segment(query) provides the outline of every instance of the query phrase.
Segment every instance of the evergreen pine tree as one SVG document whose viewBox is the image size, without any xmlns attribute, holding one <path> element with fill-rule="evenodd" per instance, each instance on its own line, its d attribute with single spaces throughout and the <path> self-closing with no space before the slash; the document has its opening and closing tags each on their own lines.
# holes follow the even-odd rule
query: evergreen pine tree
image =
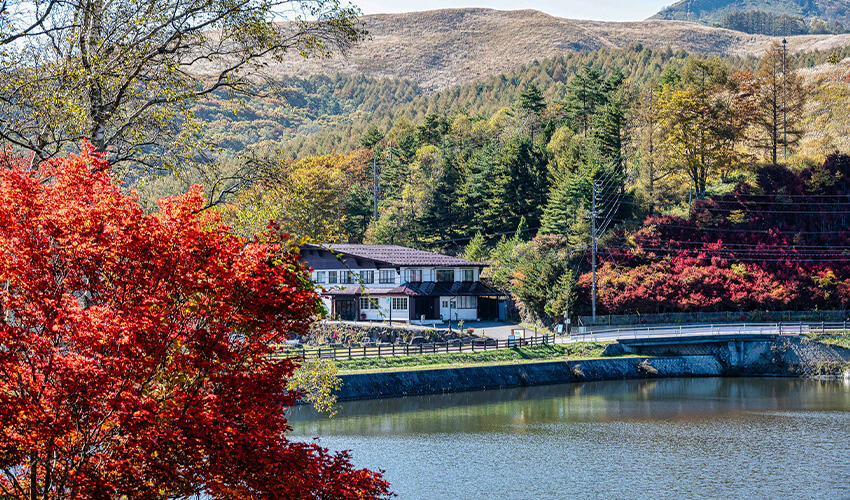
<svg viewBox="0 0 850 500">
<path fill-rule="evenodd" d="M 535 83 L 530 83 L 528 86 L 526 91 L 522 92 L 519 96 L 519 107 L 532 113 L 538 114 L 545 108 L 545 104 L 542 92 Z"/>
<path fill-rule="evenodd" d="M 586 135 L 591 126 L 591 122 L 598 106 L 602 105 L 605 100 L 605 83 L 602 78 L 600 71 L 589 65 L 583 67 L 581 72 L 577 72 L 567 88 L 568 96 L 566 103 L 568 119 L 573 123 L 573 129 L 578 133 Z"/>
<path fill-rule="evenodd" d="M 463 258 L 477 262 L 485 262 L 489 257 L 489 253 L 487 250 L 484 237 L 480 232 L 477 232 L 467 245 L 464 250 Z"/>
</svg>

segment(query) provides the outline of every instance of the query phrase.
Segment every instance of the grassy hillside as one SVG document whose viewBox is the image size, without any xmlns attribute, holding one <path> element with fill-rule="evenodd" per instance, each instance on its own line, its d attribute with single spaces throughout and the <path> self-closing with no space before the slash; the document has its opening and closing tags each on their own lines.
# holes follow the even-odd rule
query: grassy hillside
<svg viewBox="0 0 850 500">
<path fill-rule="evenodd" d="M 805 19 L 817 18 L 830 22 L 840 22 L 846 25 L 850 24 L 850 5 L 844 0 L 682 0 L 664 9 L 650 19 L 676 20 L 700 22 L 705 24 L 720 23 L 726 14 L 738 11 L 762 11 L 777 15 L 799 16 Z"/>
<path fill-rule="evenodd" d="M 228 154 L 241 152 L 247 149 L 279 149 L 288 144 L 299 143 L 309 136 L 329 130 L 348 131 L 350 140 L 342 144 L 330 140 L 325 151 L 354 149 L 358 145 L 360 133 L 350 136 L 352 124 L 361 127 L 373 117 L 392 115 L 395 110 L 423 96 L 422 90 L 410 81 L 394 79 L 377 79 L 339 74 L 333 77 L 317 76 L 306 78 L 289 78 L 263 88 L 260 95 L 236 100 L 224 93 L 209 96 L 194 107 L 195 114 L 206 122 L 205 134 Z"/>
<path fill-rule="evenodd" d="M 850 117 L 845 110 L 850 106 L 850 57 L 839 64 L 833 65 L 827 64 L 803 70 L 802 75 L 810 96 L 805 109 L 803 127 L 807 131 L 801 140 L 800 153 L 811 157 L 821 157 L 835 151 L 850 152 Z"/>
<path fill-rule="evenodd" d="M 566 96 L 566 85 L 581 68 L 590 65 L 607 74 L 615 68 L 619 68 L 632 86 L 639 87 L 658 77 L 669 64 L 681 65 L 690 54 L 684 51 L 654 50 L 636 44 L 628 49 L 602 49 L 597 51 L 572 53 L 532 62 L 505 74 L 484 78 L 477 82 L 459 85 L 431 94 L 412 82 L 389 78 L 377 79 L 343 74 L 286 79 L 267 89 L 262 97 L 247 98 L 237 102 L 224 95 L 212 96 L 197 105 L 195 113 L 207 121 L 206 133 L 229 154 L 255 148 L 282 149 L 294 156 L 317 155 L 332 151 L 345 152 L 358 147 L 363 133 L 373 125 L 384 131 L 402 117 L 418 124 L 429 112 L 448 116 L 460 110 L 471 116 L 491 115 L 501 108 L 512 106 L 519 95 L 530 83 L 536 84 L 549 102 L 563 100 Z M 842 135 L 829 132 L 833 124 L 841 123 L 841 117 L 824 119 L 819 98 L 811 103 L 811 128 L 820 127 L 810 140 L 806 139 L 806 149 L 821 155 Z M 799 67 L 811 67 L 823 64 L 828 53 L 800 54 L 793 64 Z M 726 57 L 726 62 L 734 69 L 755 69 L 758 61 L 751 57 Z M 824 86 L 824 97 L 836 92 L 833 88 L 815 82 L 815 74 L 833 71 L 835 67 L 825 66 L 811 74 L 813 85 Z M 832 142 L 815 140 L 828 132 Z M 850 58 L 850 47 L 836 53 Z"/>
<path fill-rule="evenodd" d="M 265 69 L 266 76 L 277 81 L 292 77 L 307 78 L 314 75 L 333 76 L 337 74 L 356 75 L 377 79 L 385 78 L 409 80 L 429 93 L 511 72 L 534 61 L 585 51 L 625 49 L 637 44 L 658 50 L 670 49 L 699 53 L 715 53 L 723 55 L 760 56 L 773 38 L 677 21 L 652 20 L 627 23 L 580 21 L 557 18 L 534 10 L 502 11 L 483 9 L 452 9 L 413 13 L 364 16 L 363 20 L 370 33 L 370 39 L 356 47 L 343 57 L 304 60 L 295 53 L 279 62 L 271 61 Z M 791 37 L 788 49 L 793 52 L 814 50 L 816 44 L 821 50 L 850 45 L 850 35 Z M 196 70 L 202 74 L 206 68 L 199 65 Z"/>
</svg>

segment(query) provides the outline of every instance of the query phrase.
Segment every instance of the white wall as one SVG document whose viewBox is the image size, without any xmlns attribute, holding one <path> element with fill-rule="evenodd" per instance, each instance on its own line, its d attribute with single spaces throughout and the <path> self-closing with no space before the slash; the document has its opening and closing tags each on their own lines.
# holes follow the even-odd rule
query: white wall
<svg viewBox="0 0 850 500">
<path fill-rule="evenodd" d="M 409 281 L 409 271 L 413 269 L 417 269 L 422 271 L 422 281 L 436 281 L 436 274 L 437 270 L 454 270 L 454 281 L 462 281 L 462 271 L 465 269 L 471 269 L 473 273 L 473 277 L 472 281 L 479 281 L 479 271 L 477 267 L 433 267 L 414 266 L 410 267 L 401 267 L 401 278 L 402 282 Z"/>
<path fill-rule="evenodd" d="M 316 269 L 311 274 L 311 280 L 315 283 L 317 288 L 323 287 L 327 288 L 353 286 L 363 286 L 369 288 L 393 288 L 400 285 L 400 277 L 395 269 L 390 269 L 394 279 L 393 283 L 384 284 L 380 283 L 380 269 L 365 269 L 354 271 L 358 273 L 361 271 L 374 271 L 374 282 L 361 284 L 359 280 L 355 279 L 352 283 L 339 283 L 339 276 L 336 283 L 328 283 L 328 273 L 335 270 L 338 274 L 349 271 L 336 269 L 331 270 L 327 269 Z M 317 272 L 324 272 L 324 283 L 317 283 Z"/>
<path fill-rule="evenodd" d="M 448 304 L 450 300 L 455 300 L 457 304 L 457 297 L 440 297 L 440 312 L 441 318 L 446 322 L 449 318 L 449 313 L 451 310 L 451 320 L 454 321 L 460 320 L 471 321 L 477 320 L 477 297 L 475 302 L 476 306 L 475 308 L 467 309 L 459 309 L 456 307 L 449 308 Z"/>
<path fill-rule="evenodd" d="M 371 299 L 376 299 L 379 305 L 379 309 L 360 309 L 361 316 L 357 318 L 360 319 L 365 315 L 365 320 L 376 321 L 389 321 L 390 315 L 389 304 L 387 304 L 387 296 L 372 296 Z M 393 309 L 392 312 L 392 321 L 409 321 L 409 309 Z M 410 299 L 408 299 L 408 308 L 410 307 Z"/>
<path fill-rule="evenodd" d="M 473 281 L 478 281 L 480 277 L 478 268 L 460 267 L 401 267 L 400 274 L 394 269 L 390 269 L 393 274 L 394 279 L 393 283 L 387 284 L 380 283 L 380 269 L 363 269 L 355 272 L 372 270 L 374 273 L 374 282 L 370 284 L 362 284 L 369 288 L 392 288 L 398 286 L 402 283 L 409 281 L 409 270 L 414 269 L 422 270 L 422 281 L 436 281 L 436 274 L 437 270 L 453 270 L 455 281 L 462 281 L 464 269 L 472 270 L 473 274 Z M 335 284 L 328 283 L 328 272 L 335 271 L 338 273 L 347 272 L 347 270 L 331 269 L 316 269 L 311 274 L 311 278 L 315 283 L 317 278 L 317 273 L 321 271 L 325 273 L 325 283 L 317 283 L 317 287 L 322 286 L 328 288 L 336 286 L 360 286 L 361 284 L 356 280 L 352 283 L 339 283 L 339 278 Z"/>
</svg>

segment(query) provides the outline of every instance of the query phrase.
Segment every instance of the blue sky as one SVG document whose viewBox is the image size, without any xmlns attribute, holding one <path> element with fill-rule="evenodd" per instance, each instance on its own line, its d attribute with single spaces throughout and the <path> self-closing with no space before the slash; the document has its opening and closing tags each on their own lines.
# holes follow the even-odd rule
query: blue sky
<svg viewBox="0 0 850 500">
<path fill-rule="evenodd" d="M 366 14 L 410 12 L 446 8 L 485 7 L 503 10 L 534 9 L 559 17 L 575 19 L 586 19 L 612 21 L 636 21 L 645 19 L 655 13 L 663 7 L 675 3 L 676 0 L 565 0 L 559 1 L 547 0 L 384 0 L 351 0 Z"/>
</svg>

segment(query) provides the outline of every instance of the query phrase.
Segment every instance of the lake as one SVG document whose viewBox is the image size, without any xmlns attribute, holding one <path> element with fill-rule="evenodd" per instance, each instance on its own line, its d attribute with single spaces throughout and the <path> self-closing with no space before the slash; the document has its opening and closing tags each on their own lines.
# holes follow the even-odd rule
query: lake
<svg viewBox="0 0 850 500">
<path fill-rule="evenodd" d="M 305 406 L 291 411 L 292 439 L 309 440 L 317 436 L 320 444 L 333 450 L 351 449 L 356 466 L 382 470 L 400 499 L 420 499 L 677 498 L 733 497 L 768 498 L 850 498 L 850 382 L 752 378 L 704 378 L 598 382 L 343 403 L 339 415 L 329 420 Z"/>
</svg>

